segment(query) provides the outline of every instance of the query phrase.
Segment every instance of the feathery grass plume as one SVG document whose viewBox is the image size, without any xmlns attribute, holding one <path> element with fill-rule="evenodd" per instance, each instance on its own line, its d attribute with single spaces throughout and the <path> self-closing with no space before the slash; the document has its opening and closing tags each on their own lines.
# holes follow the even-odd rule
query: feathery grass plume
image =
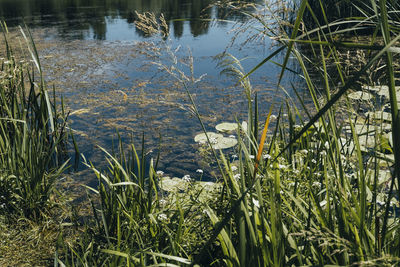
<svg viewBox="0 0 400 267">
<path fill-rule="evenodd" d="M 163 14 L 160 15 L 158 19 L 154 13 L 146 12 L 142 14 L 141 14 L 136 11 L 135 12 L 137 18 L 134 23 L 137 28 L 147 35 L 151 36 L 149 35 L 159 34 L 164 38 L 168 37 L 169 35 L 169 27 L 167 23 Z"/>
</svg>

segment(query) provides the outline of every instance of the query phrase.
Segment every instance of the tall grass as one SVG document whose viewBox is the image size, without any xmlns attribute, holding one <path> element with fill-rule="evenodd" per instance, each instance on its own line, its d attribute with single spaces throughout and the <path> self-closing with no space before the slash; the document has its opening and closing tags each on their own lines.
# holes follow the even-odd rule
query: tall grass
<svg viewBox="0 0 400 267">
<path fill-rule="evenodd" d="M 98 170 L 95 166 L 87 162 L 85 163 L 96 175 L 98 179 L 98 188 L 87 188 L 94 196 L 90 197 L 95 221 L 89 222 L 87 227 L 94 233 L 87 232 L 79 243 L 68 245 L 64 243 L 60 244 L 59 255 L 55 262 L 69 266 L 97 266 L 101 265 L 112 266 L 177 266 L 190 265 L 192 255 L 199 244 L 198 236 L 206 233 L 204 222 L 199 215 L 201 211 L 197 202 L 200 191 L 194 190 L 192 194 L 172 193 L 164 192 L 162 188 L 161 176 L 155 172 L 156 166 L 152 158 L 148 163 L 143 138 L 140 154 L 132 143 L 126 151 L 120 137 L 118 144 L 118 153 L 112 154 L 101 148 L 109 165 L 107 171 Z"/>
<path fill-rule="evenodd" d="M 63 260 L 71 266 L 98 264 L 100 260 L 111 266 L 124 265 L 192 264 L 223 266 L 253 266 L 398 265 L 400 261 L 399 216 L 394 212 L 399 199 L 393 198 L 399 191 L 400 146 L 398 137 L 400 133 L 395 83 L 393 52 L 398 50 L 397 24 L 386 15 L 396 13 L 394 2 L 371 0 L 367 11 L 364 4 L 352 6 L 365 17 L 352 18 L 352 25 L 346 17 L 339 21 L 330 21 L 323 1 L 313 1 L 319 5 L 319 18 L 308 0 L 298 1 L 296 16 L 289 35 L 284 30 L 284 24 L 274 28 L 260 16 L 244 11 L 244 15 L 252 17 L 261 25 L 260 34 L 274 34 L 281 46 L 246 75 L 238 65 L 239 61 L 232 56 L 228 71 L 239 76 L 247 97 L 249 128 L 238 131 L 238 162 L 231 162 L 221 151 L 212 151 L 219 168 L 223 189 L 214 201 L 202 202 L 197 199 L 193 202 L 184 197 L 189 191 L 177 195 L 167 208 L 161 204 L 161 192 L 151 163 L 148 172 L 144 172 L 144 147 L 140 158 L 133 145 L 127 157 L 121 144 L 117 155 L 106 153 L 110 170 L 103 172 L 90 165 L 100 181 L 98 189 L 91 189 L 99 198 L 99 204 L 92 203 L 96 225 L 95 234 L 87 234 L 80 245 L 67 248 Z M 282 51 L 286 51 L 281 64 L 282 70 L 278 82 L 280 88 L 290 60 L 294 59 L 299 65 L 299 74 L 313 102 L 313 108 L 308 110 L 303 98 L 289 99 L 280 105 L 272 134 L 268 135 L 273 109 L 269 110 L 265 123 L 261 124 L 256 97 L 250 88 L 249 75 Z M 393 147 L 383 146 L 384 134 L 382 125 L 369 123 L 370 118 L 354 110 L 355 103 L 345 96 L 351 91 L 358 90 L 376 68 L 385 68 L 386 76 L 379 81 L 389 86 Z M 343 46 L 350 51 L 362 48 L 367 56 L 364 64 L 356 72 L 348 73 L 342 62 L 341 50 Z M 366 43 L 360 43 L 351 38 L 341 41 L 361 28 L 371 28 L 372 34 Z M 192 103 L 194 112 L 201 124 L 201 117 L 185 79 L 181 79 Z M 360 125 L 376 132 L 372 137 L 365 132 L 359 131 Z M 373 139 L 373 147 L 367 148 L 365 135 Z M 305 24 L 305 14 L 310 14 L 314 24 Z M 389 179 L 380 179 L 380 173 L 390 171 Z M 393 150 L 394 160 L 388 160 L 384 154 Z M 299 88 L 292 87 L 293 95 L 300 96 Z M 387 61 L 385 65 L 379 65 L 381 57 Z M 188 234 L 192 242 L 183 239 Z M 260 137 L 259 126 L 264 126 Z M 273 13 L 266 20 L 276 17 Z M 315 29 L 308 25 L 318 25 Z"/>
<path fill-rule="evenodd" d="M 358 83 L 381 57 L 386 56 L 386 77 L 384 81 L 389 86 L 393 137 L 400 136 L 397 128 L 399 119 L 396 96 L 393 61 L 391 53 L 400 36 L 391 37 L 396 31 L 395 25 L 389 26 L 386 1 L 371 1 L 375 14 L 357 21 L 357 27 L 362 26 L 365 20 L 367 28 L 373 22 L 378 32 L 384 39 L 384 45 L 377 51 L 375 45 L 348 42 L 346 46 L 357 49 L 364 49 L 373 54 L 362 69 L 348 77 L 342 70 L 338 49 L 345 44 L 337 41 L 342 35 L 342 30 L 335 32 L 338 22 L 330 23 L 325 15 L 327 10 L 321 9 L 322 21 L 313 15 L 315 25 L 321 25 L 314 29 L 300 28 L 304 23 L 304 13 L 315 14 L 308 1 L 301 1 L 297 9 L 297 15 L 290 36 L 280 36 L 281 43 L 287 50 L 282 66 L 280 81 L 284 74 L 290 57 L 294 57 L 300 66 L 303 79 L 314 102 L 315 115 L 303 118 L 301 114 L 291 108 L 291 99 L 287 111 L 289 120 L 278 123 L 274 137 L 268 140 L 270 154 L 261 167 L 259 175 L 254 181 L 252 174 L 256 164 L 250 157 L 251 152 L 241 145 L 240 170 L 240 181 L 236 181 L 228 162 L 224 160 L 229 179 L 226 185 L 231 204 L 228 213 L 220 218 L 209 210 L 210 217 L 217 226 L 208 245 L 218 238 L 225 256 L 223 264 L 235 266 L 249 264 L 256 266 L 321 265 L 332 264 L 336 265 L 363 264 L 377 265 L 399 263 L 399 219 L 388 213 L 394 206 L 392 195 L 398 186 L 399 147 L 395 141 L 392 148 L 395 156 L 394 169 L 391 174 L 390 185 L 387 191 L 377 178 L 382 166 L 392 164 L 373 155 L 378 149 L 378 141 L 372 155 L 363 152 L 359 134 L 355 129 L 353 113 L 339 109 L 339 102 L 351 112 L 351 105 L 342 97 L 351 89 L 359 88 Z M 316 85 L 310 74 L 311 62 L 316 62 L 322 85 Z M 338 80 L 333 80 L 327 66 L 331 62 L 335 63 Z M 348 124 L 352 134 L 344 139 L 341 129 Z M 310 58 L 302 52 L 305 42 L 314 56 Z M 376 196 L 384 194 L 385 204 L 377 204 Z M 351 150 L 344 148 L 350 143 L 355 144 Z M 355 28 L 346 28 L 344 32 L 354 32 Z M 298 130 L 294 123 L 303 124 Z M 304 114 L 311 114 L 312 110 L 305 110 Z M 373 34 L 371 43 L 377 39 Z M 298 99 L 304 108 L 303 99 Z M 320 0 L 320 6 L 324 8 L 324 3 Z M 342 118 L 337 116 L 340 110 Z M 203 253 L 208 249 L 204 246 Z M 245 138 L 251 138 L 249 133 Z"/>
<path fill-rule="evenodd" d="M 5 50 L 5 57 L 1 62 L 0 105 L 0 193 L 2 200 L 0 212 L 7 212 L 20 214 L 29 218 L 38 219 L 44 216 L 50 206 L 50 197 L 54 183 L 66 167 L 67 162 L 64 162 L 62 155 L 66 138 L 65 129 L 65 117 L 58 109 L 55 99 L 50 99 L 43 77 L 38 56 L 30 35 L 26 36 L 21 27 L 22 41 L 21 47 L 27 47 L 31 55 L 27 58 L 23 57 L 22 49 L 15 51 L 9 40 L 7 27 L 3 22 L 2 27 Z M 30 59 L 34 63 L 29 63 Z M 38 74 L 39 79 L 35 79 Z"/>
</svg>

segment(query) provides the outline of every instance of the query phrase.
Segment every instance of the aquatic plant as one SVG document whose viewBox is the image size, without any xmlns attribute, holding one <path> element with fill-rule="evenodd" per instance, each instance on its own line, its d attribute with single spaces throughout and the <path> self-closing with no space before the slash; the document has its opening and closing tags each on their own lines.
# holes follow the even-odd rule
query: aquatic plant
<svg viewBox="0 0 400 267">
<path fill-rule="evenodd" d="M 257 266 L 318 265 L 333 264 L 338 265 L 361 264 L 396 264 L 399 260 L 398 247 L 399 219 L 394 211 L 399 202 L 393 197 L 394 188 L 398 188 L 399 167 L 398 144 L 393 143 L 394 165 L 387 187 L 379 181 L 379 173 L 388 171 L 392 161 L 378 157 L 377 146 L 365 153 L 361 151 L 361 134 L 355 130 L 355 114 L 346 98 L 341 98 L 352 88 L 359 88 L 356 83 L 367 74 L 380 58 L 386 56 L 386 80 L 390 92 L 390 108 L 392 115 L 392 137 L 399 136 L 398 127 L 399 121 L 395 87 L 394 66 L 391 51 L 395 50 L 399 35 L 391 39 L 394 28 L 388 28 L 387 8 L 392 6 L 384 1 L 370 1 L 375 15 L 357 21 L 359 27 L 374 21 L 377 30 L 383 37 L 384 45 L 378 48 L 370 44 L 336 41 L 345 32 L 354 32 L 354 28 L 346 26 L 345 30 L 336 31 L 338 24 L 347 24 L 347 20 L 331 22 L 313 17 L 319 27 L 314 29 L 300 28 L 304 23 L 304 12 L 314 12 L 307 1 L 301 1 L 297 9 L 297 15 L 289 37 L 283 30 L 278 37 L 271 35 L 283 45 L 259 64 L 263 64 L 285 49 L 286 51 L 279 80 L 279 87 L 291 56 L 299 63 L 301 75 L 312 97 L 316 114 L 307 108 L 302 98 L 297 98 L 303 109 L 302 113 L 297 109 L 293 100 L 289 98 L 286 105 L 287 119 L 283 119 L 281 107 L 274 135 L 269 140 L 268 156 L 258 169 L 250 151 L 244 144 L 240 145 L 238 181 L 228 161 L 222 156 L 228 180 L 223 180 L 227 189 L 226 196 L 230 201 L 226 213 L 219 215 L 209 208 L 208 215 L 215 225 L 213 234 L 197 258 L 198 262 L 206 263 L 201 258 L 206 255 L 212 255 L 210 247 L 218 238 L 224 257 L 213 259 L 220 264 L 231 266 L 248 265 Z M 366 49 L 371 55 L 359 71 L 348 76 L 343 71 L 338 51 L 343 46 L 354 49 Z M 340 130 L 347 125 L 351 128 L 351 135 L 344 138 Z M 319 75 L 319 79 L 312 79 L 310 73 L 313 66 Z M 311 54 L 304 53 L 305 43 L 309 46 Z M 327 64 L 334 61 L 334 68 L 329 70 Z M 353 144 L 352 149 L 344 149 L 346 144 Z M 378 196 L 385 198 L 384 202 L 377 202 Z M 258 69 L 259 65 L 248 74 L 242 80 Z M 379 129 L 379 125 L 364 126 Z M 299 96 L 295 86 L 291 89 Z M 371 44 L 377 36 L 371 36 Z M 268 25 L 260 21 L 261 27 Z M 345 110 L 339 108 L 339 101 Z M 381 141 L 375 139 L 376 146 Z M 322 8 L 321 13 L 325 14 L 326 10 Z M 273 33 L 277 31 L 262 31 Z"/>
<path fill-rule="evenodd" d="M 398 201 L 400 149 L 395 136 L 400 136 L 394 72 L 395 68 L 392 52 L 397 50 L 396 27 L 390 27 L 386 8 L 394 7 L 385 1 L 370 1 L 375 14 L 357 20 L 356 27 L 375 25 L 376 33 L 365 43 L 340 39 L 357 30 L 347 20 L 331 22 L 327 19 L 323 3 L 318 1 L 323 19 L 313 16 L 317 28 L 309 29 L 303 20 L 306 12 L 315 13 L 308 0 L 302 0 L 296 8 L 296 16 L 288 36 L 283 25 L 268 31 L 270 23 L 264 23 L 262 15 L 253 18 L 260 23 L 261 33 L 279 42 L 280 46 L 249 73 L 244 72 L 237 59 L 230 55 L 224 63 L 228 71 L 238 76 L 248 102 L 248 124 L 245 131 L 237 130 L 238 147 L 236 157 L 231 160 L 213 148 L 213 143 L 202 121 L 188 83 L 195 80 L 178 69 L 159 63 L 161 67 L 182 83 L 192 105 L 191 111 L 199 120 L 207 143 L 218 167 L 222 189 L 212 201 L 190 201 L 191 182 L 186 184 L 185 191 L 174 196 L 175 210 L 161 202 L 155 172 L 151 163 L 147 175 L 143 174 L 143 155 L 140 161 L 133 147 L 129 161 L 120 147 L 118 156 L 107 153 L 110 171 L 104 173 L 91 166 L 99 180 L 99 189 L 90 189 L 100 196 L 100 208 L 96 208 L 97 236 L 88 234 L 78 249 L 72 246 L 65 256 L 66 262 L 72 265 L 95 264 L 97 259 L 105 260 L 109 265 L 128 264 L 191 264 L 232 266 L 373 265 L 397 265 L 400 261 Z M 281 52 L 285 52 L 277 88 L 283 88 L 282 77 L 289 69 L 288 62 L 293 57 L 301 66 L 295 73 L 301 77 L 312 99 L 313 108 L 309 109 L 293 84 L 291 89 L 297 99 L 289 98 L 276 110 L 271 107 L 265 118 L 265 123 L 261 124 L 256 96 L 251 89 L 250 76 L 259 66 L 272 59 Z M 362 104 L 351 102 L 358 93 L 345 97 L 351 90 L 361 90 L 360 84 L 369 81 L 368 76 L 378 68 L 386 68 L 386 77 L 379 80 L 387 84 L 390 101 L 392 146 L 385 132 L 386 126 L 352 108 Z M 365 49 L 366 62 L 354 73 L 345 71 L 339 49 Z M 277 114 L 272 134 L 268 135 L 273 111 Z M 182 239 L 184 232 L 192 237 L 193 243 Z M 382 37 L 380 46 L 374 44 L 379 33 Z M 386 61 L 385 66 L 379 65 L 383 56 Z M 131 166 L 142 166 L 140 173 Z M 346 26 L 336 32 L 336 25 Z M 259 126 L 264 126 L 260 136 Z M 254 16 L 246 10 L 245 15 Z M 388 157 L 393 151 L 393 158 Z M 199 234 L 198 229 L 205 230 Z M 362 10 L 363 5 L 356 7 Z"/>
<path fill-rule="evenodd" d="M 68 162 L 64 157 L 64 148 L 67 136 L 65 131 L 66 117 L 56 104 L 55 93 L 53 99 L 51 99 L 44 81 L 37 52 L 29 32 L 27 36 L 21 27 L 21 32 L 31 57 L 23 58 L 23 51 L 14 50 L 8 39 L 8 30 L 6 25 L 2 22 L 3 40 L 5 47 L 5 57 L 1 61 L 0 100 L 0 195 L 2 196 L 0 213 L 14 213 L 33 219 L 39 219 L 46 215 L 51 204 L 50 198 L 55 180 L 60 177 Z M 40 76 L 37 80 L 36 75 Z"/>
</svg>

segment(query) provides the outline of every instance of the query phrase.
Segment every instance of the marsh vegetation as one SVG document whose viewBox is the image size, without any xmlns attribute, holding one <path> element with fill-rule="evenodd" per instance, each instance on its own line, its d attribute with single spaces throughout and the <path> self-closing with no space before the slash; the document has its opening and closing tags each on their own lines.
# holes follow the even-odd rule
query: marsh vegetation
<svg viewBox="0 0 400 267">
<path fill-rule="evenodd" d="M 215 123 L 215 132 L 210 132 L 196 98 L 196 89 L 201 83 L 202 76 L 197 75 L 190 50 L 181 51 L 170 46 L 168 24 L 162 15 L 138 13 L 137 28 L 160 39 L 156 47 L 146 46 L 149 51 L 168 54 L 168 59 L 151 56 L 151 63 L 167 74 L 181 90 L 179 96 L 186 99 L 182 109 L 189 113 L 203 131 L 203 135 L 191 136 L 197 143 L 198 153 L 208 162 L 214 176 L 212 181 L 203 181 L 204 170 L 180 178 L 168 177 L 159 166 L 163 160 L 159 153 L 150 155 L 146 143 L 146 132 L 128 142 L 118 131 L 111 150 L 99 146 L 98 152 L 105 164 L 101 166 L 93 163 L 82 153 L 76 139 L 77 131 L 70 127 L 63 100 L 53 97 L 44 79 L 37 50 L 27 29 L 22 30 L 22 45 L 17 48 L 10 45 L 7 29 L 3 24 L 5 48 L 1 66 L 0 151 L 0 205 L 1 227 L 10 232 L 8 240 L 16 244 L 49 243 L 48 248 L 39 246 L 23 259 L 18 258 L 18 264 L 69 266 L 303 266 L 398 266 L 400 259 L 400 189 L 400 117 L 398 110 L 400 96 L 399 79 L 399 26 L 397 17 L 400 7 L 399 1 L 372 0 L 367 2 L 311 1 L 292 1 L 244 3 L 240 2 L 219 2 L 226 12 L 233 12 L 246 18 L 237 31 L 247 34 L 248 42 L 269 38 L 276 43 L 265 57 L 249 71 L 244 70 L 241 60 L 227 52 L 218 56 L 219 66 L 242 87 L 241 96 L 246 106 L 246 116 L 224 124 Z M 94 184 L 81 186 L 87 195 L 76 202 L 70 188 L 61 182 L 68 174 L 65 170 L 70 164 L 67 153 L 75 153 L 77 160 L 96 177 Z M 252 77 L 267 62 L 277 65 L 280 70 L 268 107 L 260 104 L 260 92 L 251 86 Z M 11 249 L 17 247 L 0 243 L 0 264 L 13 265 L 16 259 Z M 288 72 L 297 77 L 303 83 L 283 82 Z M 17 239 L 15 231 L 33 235 L 24 243 Z M 122 100 L 131 96 L 121 89 L 119 93 Z M 12 225 L 20 225 L 22 229 L 12 229 Z M 334 6 L 337 13 L 327 12 Z M 39 250 L 48 255 L 37 255 Z M 88 112 L 80 109 L 76 114 Z M 281 91 L 287 96 L 282 100 Z"/>
</svg>

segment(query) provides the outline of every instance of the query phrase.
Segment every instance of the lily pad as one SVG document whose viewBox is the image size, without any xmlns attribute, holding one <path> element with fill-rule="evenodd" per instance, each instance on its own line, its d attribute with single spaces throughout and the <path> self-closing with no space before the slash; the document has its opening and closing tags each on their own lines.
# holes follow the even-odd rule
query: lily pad
<svg viewBox="0 0 400 267">
<path fill-rule="evenodd" d="M 392 132 L 390 132 L 386 134 L 385 133 L 384 137 L 387 138 L 388 141 L 392 148 L 393 146 L 394 148 L 393 137 Z"/>
<path fill-rule="evenodd" d="M 243 121 L 241 125 L 242 130 L 245 132 L 247 132 L 248 128 L 248 123 L 245 121 Z"/>
<path fill-rule="evenodd" d="M 391 113 L 382 111 L 378 111 L 374 112 L 367 112 L 366 115 L 371 117 L 373 119 L 377 120 L 390 121 L 392 120 Z"/>
<path fill-rule="evenodd" d="M 375 133 L 375 126 L 371 125 L 368 126 L 367 124 L 355 124 L 354 126 L 355 132 L 359 135 L 363 135 L 367 134 L 370 135 Z M 351 134 L 352 132 L 351 127 L 352 126 L 348 125 L 343 128 L 344 129 L 346 133 Z"/>
<path fill-rule="evenodd" d="M 361 136 L 358 136 L 360 146 L 362 146 L 368 148 L 373 148 L 377 145 L 376 142 L 375 137 L 373 136 L 363 135 L 359 135 Z"/>
<path fill-rule="evenodd" d="M 222 139 L 224 135 L 212 132 L 207 132 L 207 134 L 209 138 L 211 143 L 213 143 L 218 139 Z M 203 144 L 207 143 L 207 138 L 205 133 L 201 133 L 197 135 L 196 135 L 194 139 L 194 141 L 198 143 Z"/>
<path fill-rule="evenodd" d="M 238 127 L 238 125 L 239 124 L 235 123 L 224 122 L 219 124 L 214 127 L 220 132 L 227 132 L 227 133 L 235 131 Z"/>
<path fill-rule="evenodd" d="M 389 87 L 385 85 L 380 85 L 382 86 L 365 86 L 362 88 L 368 89 L 368 90 L 376 93 L 377 95 L 387 97 L 385 98 L 389 98 L 390 97 L 389 92 Z M 397 96 L 400 97 L 400 87 L 398 86 L 395 87 Z"/>
<path fill-rule="evenodd" d="M 215 144 L 213 146 L 214 149 L 225 149 L 233 147 L 238 143 L 236 138 L 224 137 L 222 139 L 218 140 L 219 141 Z"/>
<path fill-rule="evenodd" d="M 360 91 L 356 91 L 349 94 L 348 95 L 349 98 L 355 100 L 362 100 L 367 101 L 373 99 L 373 95 L 367 92 Z"/>
<path fill-rule="evenodd" d="M 219 134 L 212 132 L 207 132 L 207 134 L 214 149 L 224 149 L 232 147 L 236 145 L 237 143 L 237 139 L 235 138 L 229 137 L 225 137 L 221 134 Z M 196 136 L 194 140 L 200 144 L 205 144 L 207 143 L 207 139 L 206 134 L 202 133 L 197 135 Z"/>
</svg>

